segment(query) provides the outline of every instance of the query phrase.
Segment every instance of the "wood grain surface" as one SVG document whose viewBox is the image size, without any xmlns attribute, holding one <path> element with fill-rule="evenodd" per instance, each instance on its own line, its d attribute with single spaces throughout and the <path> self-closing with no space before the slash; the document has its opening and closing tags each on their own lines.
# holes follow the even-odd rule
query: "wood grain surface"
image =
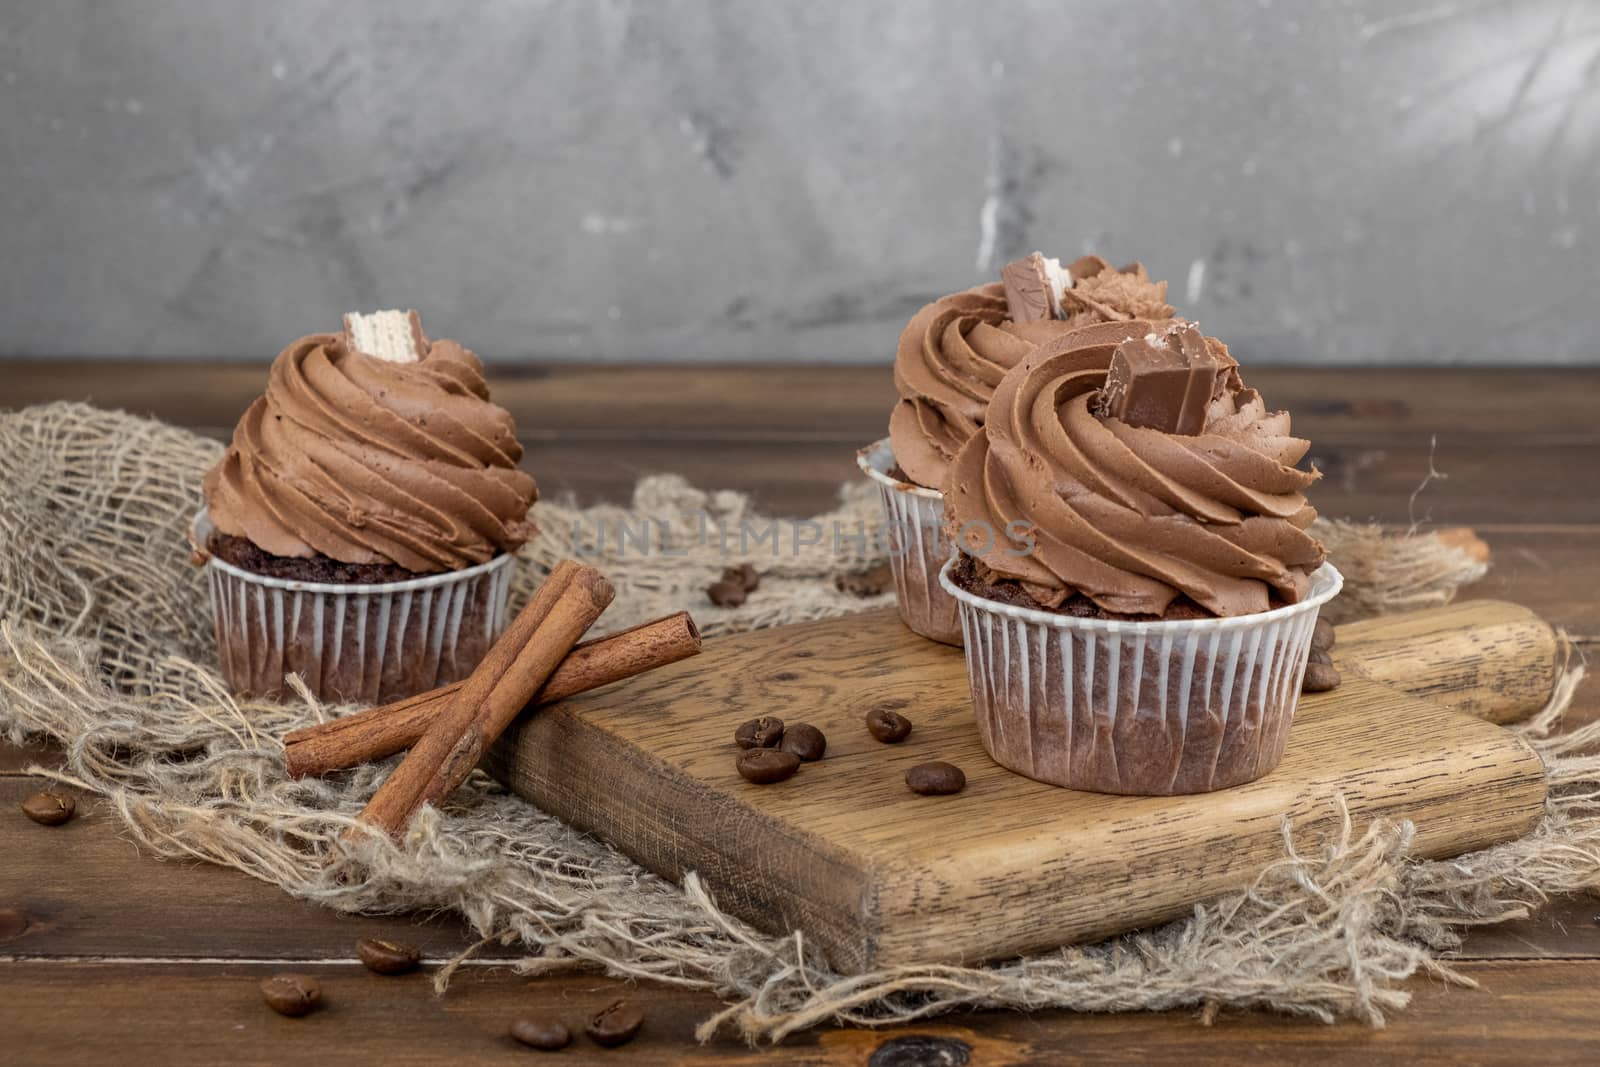
<svg viewBox="0 0 1600 1067">
<path fill-rule="evenodd" d="M 1270 1014 L 1224 1012 L 1208 1027 L 1187 1010 L 1129 1015 L 1060 1012 L 958 1014 L 885 1030 L 823 1029 L 797 1035 L 776 1050 L 727 1039 L 701 1046 L 693 1040 L 694 1023 L 717 1010 L 715 997 L 665 986 L 631 988 L 596 978 L 523 979 L 503 970 L 468 969 L 444 998 L 433 998 L 423 974 L 380 979 L 345 959 L 298 964 L 322 984 L 327 1007 L 298 1021 L 275 1016 L 261 1006 L 255 984 L 284 967 L 174 960 L 168 962 L 30 961 L 0 967 L 8 1049 L 25 1050 L 24 1064 L 314 1064 L 318 1067 L 549 1063 L 564 1065 L 728 1065 L 732 1067 L 930 1067 L 963 1062 L 978 1067 L 1050 1067 L 1079 1064 L 1231 1065 L 1246 1062 L 1362 1067 L 1389 1062 L 1421 1065 L 1572 1064 L 1591 1062 L 1595 1039 L 1592 1002 L 1580 994 L 1592 965 L 1575 961 L 1470 961 L 1457 965 L 1478 989 L 1418 981 L 1411 1006 L 1377 1031 L 1352 1021 L 1332 1025 Z M 634 1044 L 606 1051 L 578 1038 L 574 1045 L 549 1058 L 514 1044 L 506 1034 L 512 1020 L 535 1011 L 564 1019 L 570 1027 L 621 994 L 647 1006 L 647 1020 Z M 936 1058 L 946 1049 L 964 1052 L 967 1059 Z"/>
<path fill-rule="evenodd" d="M 22 773 L 27 764 L 60 760 L 48 746 L 0 744 L 0 912 L 18 901 L 51 918 L 0 944 L 0 1063 L 27 1063 L 523 1063 L 531 1054 L 506 1044 L 503 1029 L 521 1012 L 565 1013 L 620 994 L 645 1004 L 651 1018 L 637 1044 L 616 1051 L 570 1048 L 559 1062 L 859 1064 L 895 1038 L 932 1034 L 970 1043 L 972 1064 L 1132 1062 L 1504 1063 L 1594 1062 L 1593 988 L 1600 983 L 1600 902 L 1582 895 L 1552 901 L 1529 918 L 1471 931 L 1455 965 L 1482 985 L 1466 991 L 1421 976 L 1405 985 L 1414 1001 L 1380 1030 L 1251 1012 L 1226 1013 L 1211 1027 L 1191 1012 L 1079 1016 L 1064 1012 L 962 1014 L 887 1032 L 825 1029 L 797 1036 L 778 1049 L 751 1050 L 733 1036 L 696 1047 L 691 1029 L 717 1007 L 714 998 L 661 984 L 589 977 L 533 980 L 486 968 L 471 968 L 442 1000 L 431 995 L 423 976 L 369 980 L 352 959 L 357 937 L 386 936 L 422 942 L 429 959 L 445 958 L 472 940 L 460 922 L 413 917 L 345 918 L 228 870 L 142 856 L 89 797 L 65 832 L 36 827 L 16 813 L 15 800 L 42 783 Z M 1523 603 L 1572 635 L 1592 660 L 1600 635 L 1600 496 L 1586 487 L 1600 455 L 1600 369 L 1251 369 L 1250 378 L 1274 405 L 1289 408 L 1328 472 L 1310 495 L 1325 514 L 1471 524 L 1494 550 L 1491 574 L 1469 593 Z M 626 501 L 639 472 L 680 471 L 703 487 L 746 489 L 769 512 L 804 516 L 832 505 L 839 483 L 855 479 L 854 448 L 882 434 L 893 389 L 886 367 L 651 367 L 562 365 L 491 369 L 491 389 L 516 417 L 534 471 L 547 495 L 570 491 L 584 501 Z M 89 398 L 223 437 L 265 381 L 265 365 L 0 359 L 0 407 Z M 281 1020 L 259 1005 L 254 983 L 279 969 L 349 973 L 328 989 L 339 1006 L 323 1019 Z M 1600 674 L 1579 687 L 1569 722 L 1600 719 Z"/>
<path fill-rule="evenodd" d="M 1501 601 L 1471 600 L 1438 609 L 1363 621 L 1340 627 L 1334 658 L 1339 668 L 1419 697 L 1437 699 L 1462 712 L 1494 722 L 1513 722 L 1542 706 L 1553 689 L 1558 661 L 1558 638 L 1551 626 L 1525 607 Z"/>
<path fill-rule="evenodd" d="M 917 962 L 972 963 L 1093 939 L 1170 918 L 1249 880 L 1282 851 L 1281 822 L 1287 816 L 1312 848 L 1335 826 L 1335 797 L 1343 797 L 1358 825 L 1378 816 L 1414 820 L 1418 855 L 1449 856 L 1526 834 L 1543 810 L 1543 775 L 1540 760 L 1508 732 L 1445 707 L 1457 684 L 1468 701 L 1500 714 L 1527 714 L 1549 698 L 1555 645 L 1548 627 L 1516 605 L 1482 602 L 1362 623 L 1357 638 L 1340 642 L 1341 661 L 1356 669 L 1372 660 L 1434 699 L 1424 700 L 1351 672 L 1337 691 L 1303 697 L 1282 765 L 1258 782 L 1213 794 L 1165 798 L 1109 796 L 1058 789 L 1006 771 L 990 760 L 978 740 L 962 653 L 911 635 L 891 610 L 710 640 L 699 657 L 551 706 L 526 720 L 496 748 L 490 767 L 517 792 L 672 879 L 697 871 L 723 907 L 774 933 L 799 929 L 844 972 Z M 827 756 L 777 786 L 755 787 L 737 776 L 733 735 L 740 722 L 760 714 L 814 724 L 829 737 Z M 968 784 L 958 797 L 917 797 L 902 782 L 907 768 L 937 758 L 963 768 Z M 880 706 L 898 709 L 916 724 L 905 742 L 884 746 L 866 732 L 862 717 Z"/>
</svg>

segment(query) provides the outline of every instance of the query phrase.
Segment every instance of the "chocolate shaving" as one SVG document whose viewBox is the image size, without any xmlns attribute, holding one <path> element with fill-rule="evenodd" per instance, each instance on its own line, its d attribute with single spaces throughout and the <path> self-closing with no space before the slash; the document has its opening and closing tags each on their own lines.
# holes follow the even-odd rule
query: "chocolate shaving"
<svg viewBox="0 0 1600 1067">
<path fill-rule="evenodd" d="M 1151 282 L 1143 265 L 1136 262 L 1118 271 L 1098 257 L 1085 256 L 1068 267 L 1074 283 L 1061 294 L 1061 317 L 1071 320 L 1076 325 L 1086 325 L 1102 321 L 1126 321 L 1134 319 L 1164 320 L 1173 317 L 1174 308 L 1166 302 L 1167 282 Z"/>
</svg>

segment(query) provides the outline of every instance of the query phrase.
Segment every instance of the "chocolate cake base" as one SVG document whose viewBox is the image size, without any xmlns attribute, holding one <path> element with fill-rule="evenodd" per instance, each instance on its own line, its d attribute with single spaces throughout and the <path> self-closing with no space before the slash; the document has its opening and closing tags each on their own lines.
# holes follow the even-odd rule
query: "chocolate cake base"
<svg viewBox="0 0 1600 1067">
<path fill-rule="evenodd" d="M 380 584 L 412 580 L 424 576 L 393 563 L 371 564 L 345 563 L 320 554 L 306 558 L 277 556 L 265 551 L 246 538 L 213 532 L 207 543 L 207 548 L 215 557 L 249 572 L 281 580 L 339 584 Z"/>
<path fill-rule="evenodd" d="M 1147 622 L 1217 618 L 1215 614 L 1186 596 L 1179 594 L 1162 614 L 1135 614 L 1107 612 L 1081 593 L 1068 598 L 1056 607 L 1045 606 L 1027 593 L 1020 583 L 1013 580 L 996 578 L 972 557 L 963 554 L 951 571 L 951 580 L 959 587 L 977 596 L 1012 606 L 1068 617 Z M 1284 606 L 1285 602 L 1274 596 L 1269 599 L 1269 610 Z"/>
</svg>

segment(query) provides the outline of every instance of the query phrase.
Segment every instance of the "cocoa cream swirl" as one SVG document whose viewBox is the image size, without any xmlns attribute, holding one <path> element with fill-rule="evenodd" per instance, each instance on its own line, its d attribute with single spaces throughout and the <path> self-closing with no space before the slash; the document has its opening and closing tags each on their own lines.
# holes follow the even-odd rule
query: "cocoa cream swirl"
<svg viewBox="0 0 1600 1067">
<path fill-rule="evenodd" d="M 350 348 L 339 334 L 305 336 L 284 350 L 272 365 L 267 391 L 245 413 L 222 460 L 207 474 L 204 484 L 210 518 L 221 533 L 245 537 L 270 554 L 303 558 L 321 554 L 346 563 L 393 563 L 419 574 L 462 569 L 518 547 L 534 532 L 526 514 L 537 493 L 533 479 L 516 468 L 522 454 L 511 415 L 490 402 L 479 358 L 452 340 L 433 341 L 416 363 L 388 362 Z"/>
<path fill-rule="evenodd" d="M 1180 593 L 1220 617 L 1267 611 L 1272 598 L 1295 603 L 1307 593 L 1310 573 L 1324 561 L 1323 547 L 1305 531 L 1315 517 L 1302 492 L 1321 475 L 1294 469 L 1310 444 L 1291 435 L 1288 414 L 1268 412 L 1258 392 L 1244 387 L 1221 341 L 1205 340 L 1228 369 L 1222 389 L 1209 406 L 1202 434 L 1189 436 L 1136 427 L 1095 413 L 1094 407 L 1116 346 L 1154 330 L 1154 323 L 1138 320 L 1087 326 L 1041 348 L 1005 375 L 994 391 L 984 430 L 961 448 L 944 488 L 949 522 L 961 543 L 995 578 L 1015 580 L 1038 602 L 1052 608 L 1079 592 L 1107 613 L 1159 616 Z"/>
<path fill-rule="evenodd" d="M 895 363 L 895 382 L 900 399 L 890 415 L 890 440 L 896 461 L 911 481 L 935 489 L 942 482 L 957 451 L 981 427 L 989 398 L 1007 371 L 1018 364 L 1042 342 L 1065 333 L 1068 323 L 1046 319 L 1024 324 L 1011 322 L 1002 284 L 992 283 L 940 298 L 918 310 L 900 336 Z"/>
</svg>

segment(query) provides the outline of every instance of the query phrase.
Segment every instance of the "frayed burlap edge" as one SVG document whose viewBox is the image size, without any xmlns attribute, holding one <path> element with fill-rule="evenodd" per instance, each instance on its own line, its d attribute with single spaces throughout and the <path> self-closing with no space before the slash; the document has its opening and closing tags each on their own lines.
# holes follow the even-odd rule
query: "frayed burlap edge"
<svg viewBox="0 0 1600 1067">
<path fill-rule="evenodd" d="M 393 762 L 310 783 L 285 778 L 280 736 L 293 727 L 341 713 L 308 697 L 285 706 L 234 700 L 209 666 L 208 616 L 199 583 L 182 559 L 182 530 L 198 501 L 195 486 L 217 446 L 166 426 L 72 404 L 0 415 L 0 483 L 8 486 L 0 537 L 0 727 L 10 739 L 49 738 L 64 748 L 64 769 L 36 771 L 102 797 L 141 846 L 161 856 L 198 858 L 240 869 L 298 896 L 350 913 L 459 911 L 486 942 L 524 946 L 517 969 L 532 975 L 582 967 L 713 991 L 729 1005 L 700 1029 L 774 1040 L 824 1021 L 881 1026 L 960 1008 L 1064 1008 L 1087 1011 L 1262 1007 L 1329 1020 L 1349 1016 L 1377 1025 L 1409 999 L 1397 983 L 1420 972 L 1464 983 L 1445 958 L 1467 926 L 1523 915 L 1552 894 L 1594 887 L 1600 870 L 1600 758 L 1578 755 L 1600 739 L 1600 725 L 1556 735 L 1582 668 L 1568 665 L 1547 709 L 1519 729 L 1546 761 L 1552 795 L 1539 829 L 1524 839 L 1445 862 L 1421 862 L 1409 856 L 1411 826 L 1380 821 L 1357 827 L 1345 816 L 1334 841 L 1303 849 L 1286 823 L 1284 856 L 1242 893 L 1197 908 L 1188 919 L 1110 941 L 980 968 L 908 967 L 849 977 L 833 974 L 800 936 L 769 937 L 724 914 L 694 875 L 675 887 L 477 776 L 441 810 L 427 809 L 402 842 L 348 834 L 364 801 Z M 735 611 L 704 606 L 702 587 L 726 562 L 720 547 L 646 562 L 588 544 L 621 593 L 608 626 L 690 605 L 712 633 L 826 616 L 888 601 L 840 593 L 832 579 L 877 563 L 865 544 L 796 545 L 767 564 L 761 594 Z M 674 521 L 697 512 L 757 518 L 739 493 L 700 493 L 674 477 L 642 481 L 631 510 L 538 505 L 542 534 L 526 551 L 523 587 L 606 517 Z M 1370 529 L 1325 523 L 1318 530 L 1356 586 L 1371 579 L 1351 551 L 1402 562 L 1409 579 L 1363 595 L 1365 605 L 1443 603 L 1477 563 L 1426 536 L 1373 543 Z M 867 494 L 848 490 L 823 523 L 876 523 Z"/>
</svg>

